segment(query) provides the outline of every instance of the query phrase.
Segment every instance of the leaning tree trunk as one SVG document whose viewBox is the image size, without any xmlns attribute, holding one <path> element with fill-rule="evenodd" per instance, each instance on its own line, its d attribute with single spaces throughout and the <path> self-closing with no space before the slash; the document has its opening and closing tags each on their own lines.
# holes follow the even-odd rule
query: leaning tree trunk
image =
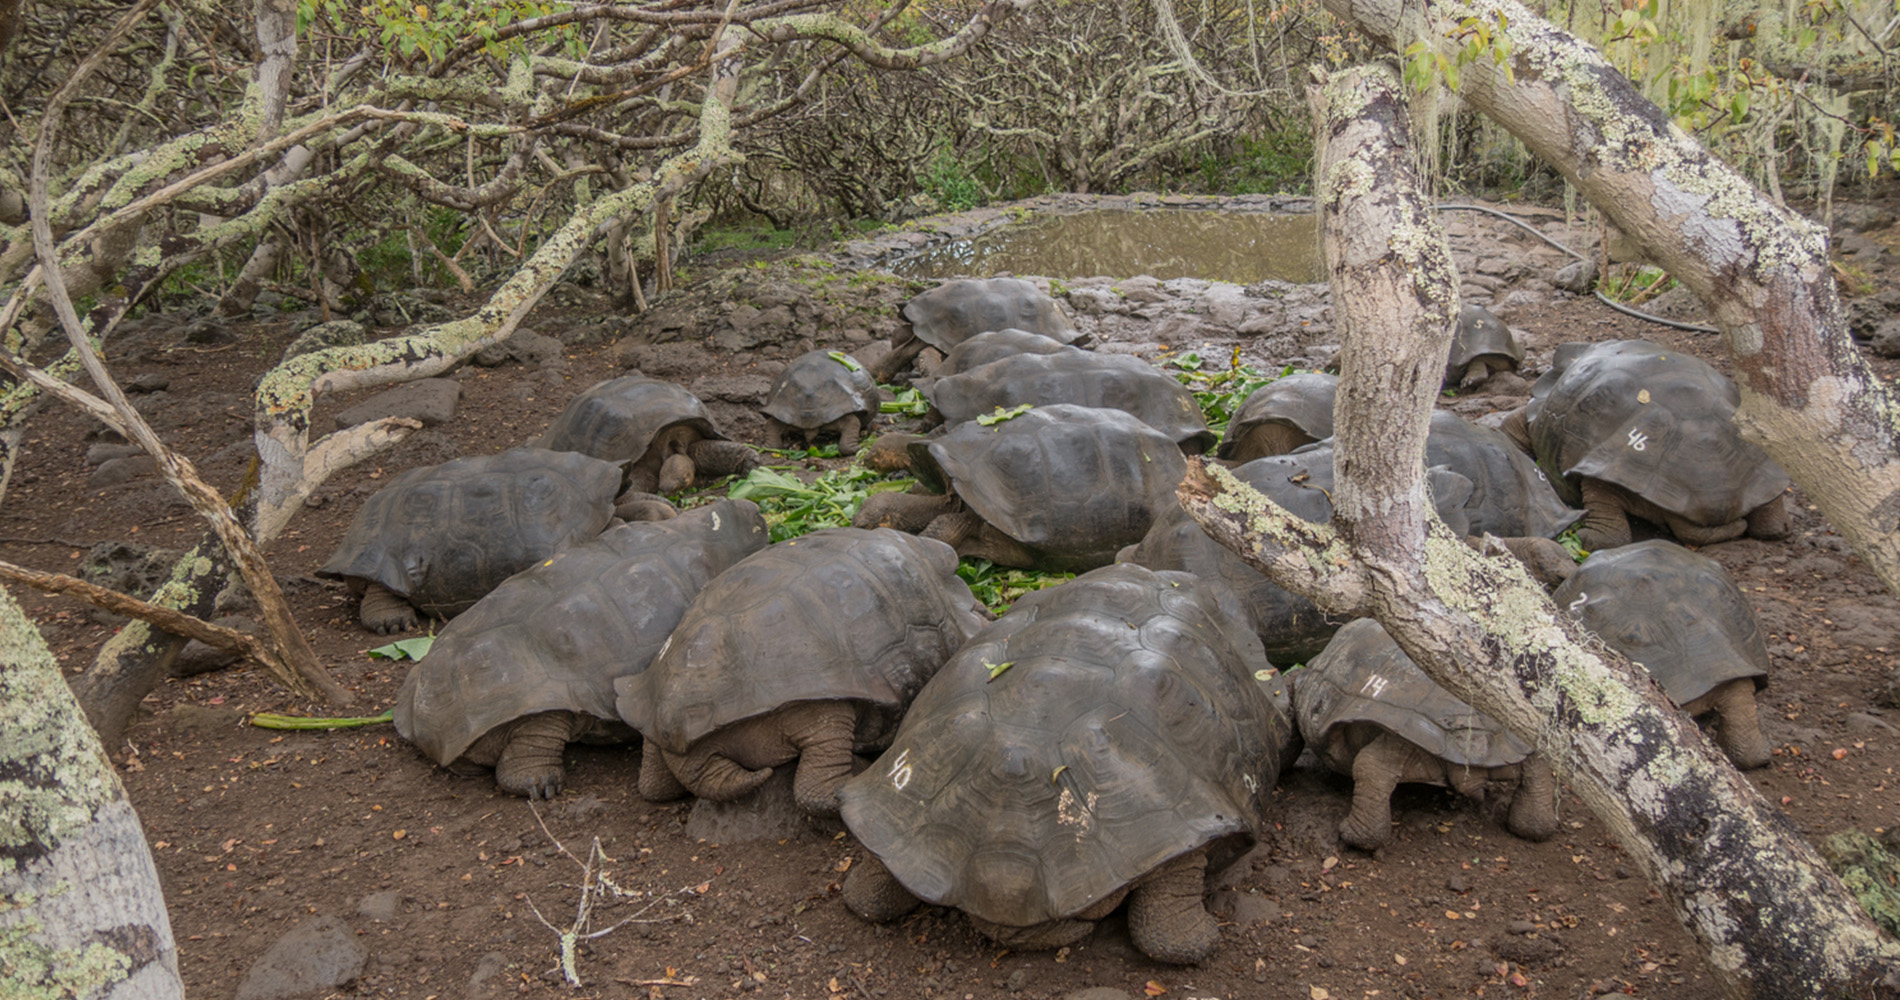
<svg viewBox="0 0 1900 1000">
<path fill-rule="evenodd" d="M 1464 22 L 1475 17 L 1508 52 L 1509 76 L 1488 51 L 1461 69 L 1460 95 L 1556 168 L 1655 262 L 1697 293 L 1723 331 L 1740 376 L 1739 427 L 1783 466 L 1891 590 L 1900 595 L 1900 404 L 1850 341 L 1828 256 L 1826 234 L 1819 226 L 1763 197 L 1740 175 L 1679 129 L 1593 48 L 1548 24 L 1519 3 L 1502 0 L 1421 3 L 1417 0 L 1325 0 L 1328 10 L 1394 53 L 1423 38 L 1450 57 L 1473 36 Z"/>
<path fill-rule="evenodd" d="M 87 727 L 50 651 L 6 588 L 0 587 L 0 773 L 7 777 L 0 789 L 0 974 L 7 997 L 72 997 L 132 1000 L 183 998 L 176 951 L 156 868 L 138 820 L 96 735 Z"/>
<path fill-rule="evenodd" d="M 1432 515 L 1423 475 L 1424 442 L 1457 311 L 1456 274 L 1417 173 L 1397 73 L 1386 67 L 1348 75 L 1330 85 L 1316 115 L 1323 147 L 1315 182 L 1342 343 L 1341 381 L 1335 407 L 1335 515 L 1328 525 L 1308 525 L 1225 473 L 1193 464 L 1181 500 L 1203 527 L 1283 587 L 1314 599 L 1327 612 L 1374 615 L 1427 674 L 1540 750 L 1665 894 L 1682 922 L 1698 937 L 1717 979 L 1735 997 L 1900 996 L 1900 944 L 1882 935 L 1813 850 L 1653 683 L 1638 679 L 1628 661 L 1587 638 L 1502 549 L 1488 556 L 1469 549 Z"/>
</svg>

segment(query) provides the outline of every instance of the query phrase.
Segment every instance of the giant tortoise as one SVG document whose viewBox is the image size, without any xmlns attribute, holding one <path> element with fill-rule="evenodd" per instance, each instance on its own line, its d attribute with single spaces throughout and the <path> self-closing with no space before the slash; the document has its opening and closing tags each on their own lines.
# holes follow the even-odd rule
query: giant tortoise
<svg viewBox="0 0 1900 1000">
<path fill-rule="evenodd" d="M 1374 619 L 1358 619 L 1341 628 L 1323 653 L 1294 675 L 1293 700 L 1299 729 L 1307 744 L 1329 768 L 1353 777 L 1353 807 L 1338 829 L 1343 841 L 1367 851 L 1377 850 L 1391 841 L 1391 796 L 1398 783 L 1437 784 L 1479 801 L 1491 796 L 1509 803 L 1507 825 L 1516 834 L 1530 840 L 1546 840 L 1558 828 L 1557 787 L 1548 761 L 1494 720 L 1452 696 L 1423 673 Z"/>
<path fill-rule="evenodd" d="M 970 337 L 985 332 L 1016 329 L 1040 333 L 1067 345 L 1085 339 L 1058 303 L 1028 280 L 1009 277 L 982 279 L 953 279 L 916 296 L 901 311 L 909 326 L 893 338 L 891 350 L 873 366 L 873 374 L 879 382 L 889 382 L 913 362 L 927 346 L 945 354 Z"/>
<path fill-rule="evenodd" d="M 1210 431 L 1192 393 L 1179 382 L 1147 362 L 1126 356 L 1071 350 L 1045 354 L 1021 353 L 934 381 L 927 392 L 933 408 L 949 428 L 1000 409 L 1008 410 L 1026 403 L 1041 406 L 1063 403 L 1125 411 L 1174 439 L 1187 454 L 1201 454 L 1214 444 L 1217 436 Z"/>
<path fill-rule="evenodd" d="M 1593 553 L 1552 598 L 1622 655 L 1645 667 L 1669 697 L 1691 715 L 1715 714 L 1718 742 L 1738 768 L 1758 768 L 1770 762 L 1771 750 L 1759 724 L 1755 693 L 1767 685 L 1769 658 L 1760 627 L 1744 595 L 1719 563 L 1665 540 L 1658 539 Z"/>
<path fill-rule="evenodd" d="M 1175 441 L 1127 412 L 1060 404 L 1033 408 L 1001 420 L 964 422 L 943 435 L 911 443 L 911 466 L 922 484 L 940 495 L 880 493 L 869 498 L 852 522 L 859 527 L 893 527 L 948 541 L 962 556 L 988 559 L 1000 565 L 1058 571 L 1092 569 L 1112 562 L 1117 550 L 1144 537 L 1156 512 L 1173 503 L 1174 490 L 1186 473 L 1186 461 Z"/>
<path fill-rule="evenodd" d="M 1286 453 L 1333 435 L 1333 408 L 1338 385 L 1338 376 L 1315 372 L 1297 372 L 1274 380 L 1253 391 L 1234 414 L 1216 451 L 1217 457 L 1233 464 L 1241 464 L 1257 458 Z"/>
<path fill-rule="evenodd" d="M 840 792 L 846 826 L 871 856 L 852 864 L 843 889 L 846 906 L 871 921 L 895 920 L 921 900 L 962 910 L 982 933 L 1008 948 L 1056 948 L 1079 940 L 1126 899 L 1134 946 L 1161 962 L 1203 961 L 1218 944 L 1219 930 L 1202 903 L 1205 876 L 1245 853 L 1262 834 L 1283 755 L 1293 737 L 1289 722 L 1257 679 L 1268 663 L 1247 628 L 1194 576 L 1117 564 L 1024 597 L 977 635 L 926 686 L 882 757 Z"/>
<path fill-rule="evenodd" d="M 853 753 L 882 750 L 915 693 L 985 620 L 979 602 L 957 574 L 957 556 L 946 544 L 893 531 L 834 528 L 774 544 L 726 571 L 701 592 L 649 669 L 616 681 L 618 713 L 647 740 L 638 784 L 643 797 L 660 802 L 689 793 L 717 801 L 735 800 L 759 788 L 776 768 L 797 761 L 792 793 L 800 806 L 813 815 L 836 814 L 836 789 L 852 772 Z"/>
<path fill-rule="evenodd" d="M 821 434 L 837 434 L 839 454 L 848 457 L 857 453 L 861 434 L 870 428 L 880 406 L 877 386 L 863 366 L 846 353 L 816 349 L 794 359 L 773 383 L 761 412 L 767 419 L 767 448 L 782 448 L 786 439 L 795 435 L 807 448 Z"/>
<path fill-rule="evenodd" d="M 344 579 L 362 596 L 358 615 L 364 627 L 380 634 L 416 628 L 419 613 L 446 618 L 461 612 L 515 573 L 566 548 L 597 536 L 612 521 L 621 472 L 614 464 L 568 451 L 519 448 L 493 455 L 462 458 L 401 473 L 367 500 L 332 557 L 316 571 L 319 576 Z"/>
<path fill-rule="evenodd" d="M 704 404 L 684 388 L 674 383 L 637 374 L 601 381 L 573 398 L 536 443 L 546 449 L 577 452 L 624 465 L 628 489 L 634 492 L 672 494 L 692 486 L 696 476 L 743 475 L 758 464 L 757 454 L 744 444 L 730 440 L 716 428 Z"/>
<path fill-rule="evenodd" d="M 1523 347 L 1513 332 L 1494 314 L 1482 306 L 1467 303 L 1462 306 L 1451 346 L 1443 385 L 1465 391 L 1474 390 L 1498 373 L 1517 370 L 1523 358 Z"/>
<path fill-rule="evenodd" d="M 1709 544 L 1743 535 L 1777 540 L 1793 530 L 1784 497 L 1789 478 L 1760 448 L 1741 439 L 1732 419 L 1740 396 L 1734 383 L 1701 360 L 1650 342 L 1636 340 L 1563 344 L 1550 367 L 1534 384 L 1531 401 L 1508 419 L 1502 429 L 1534 456 L 1567 501 L 1586 510 L 1578 540 L 1592 551 L 1630 543 L 1630 515 L 1667 528 L 1677 539 L 1690 544 Z"/>
<path fill-rule="evenodd" d="M 492 768 L 501 789 L 536 799 L 558 794 L 564 779 L 562 751 L 567 741 L 617 741 L 635 738 L 615 710 L 614 680 L 646 669 L 698 593 L 712 578 L 767 544 L 765 525 L 755 504 L 742 500 L 719 500 L 670 520 L 620 525 L 511 577 L 444 628 L 427 654 L 406 676 L 394 712 L 398 732 L 449 769 Z"/>
</svg>

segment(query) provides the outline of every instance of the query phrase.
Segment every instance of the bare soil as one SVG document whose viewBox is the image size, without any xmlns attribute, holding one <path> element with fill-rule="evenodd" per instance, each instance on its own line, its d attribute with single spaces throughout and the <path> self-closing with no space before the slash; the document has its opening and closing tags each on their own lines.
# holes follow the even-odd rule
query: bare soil
<svg viewBox="0 0 1900 1000">
<path fill-rule="evenodd" d="M 1692 1000 L 1716 996 L 1705 962 L 1662 899 L 1576 799 L 1566 793 L 1561 833 L 1541 845 L 1514 838 L 1479 807 L 1438 789 L 1405 787 L 1395 799 L 1396 840 L 1371 856 L 1339 845 L 1333 830 L 1349 804 L 1349 782 L 1302 763 L 1276 789 L 1275 831 L 1257 851 L 1224 874 L 1210 901 L 1225 917 L 1221 949 L 1202 967 L 1161 966 L 1136 953 L 1116 918 L 1064 953 L 1011 953 L 983 940 L 956 913 L 927 908 L 891 926 L 870 926 L 844 910 L 837 890 L 856 852 L 847 837 L 792 828 L 780 839 L 719 844 L 687 833 L 691 804 L 648 805 L 636 792 L 636 750 L 572 747 L 567 791 L 539 808 L 496 791 L 490 779 L 450 776 L 385 727 L 289 733 L 250 726 L 253 711 L 338 715 L 337 707 L 292 702 L 257 669 L 242 666 L 165 682 L 113 755 L 144 823 L 162 875 L 190 995 L 229 998 L 258 957 L 296 924 L 327 916 L 344 921 L 370 955 L 360 977 L 323 995 L 350 997 L 559 997 L 1046 998 L 1100 986 L 1131 996 L 1287 998 L 1640 996 Z M 1747 776 L 1808 837 L 1900 824 L 1900 710 L 1879 706 L 1900 650 L 1900 606 L 1797 492 L 1795 537 L 1782 543 L 1742 541 L 1707 547 L 1757 602 L 1776 670 L 1761 702 L 1775 761 Z M 268 554 L 316 651 L 358 702 L 344 714 L 374 714 L 393 703 L 406 666 L 364 655 L 385 640 L 359 630 L 347 591 L 313 576 L 366 496 L 400 469 L 525 443 L 579 390 L 622 371 L 614 346 L 569 347 L 552 365 L 463 369 L 460 414 L 327 483 Z M 159 479 L 147 476 L 113 487 L 89 487 L 89 426 L 71 411 L 50 409 L 37 418 L 0 517 L 6 559 L 71 572 L 94 542 L 117 540 L 184 549 L 197 540 L 201 525 Z M 230 345 L 190 344 L 179 326 L 159 324 L 108 352 L 118 377 L 163 376 L 167 389 L 139 397 L 160 428 L 221 490 L 235 490 L 250 458 L 248 392 L 295 333 L 288 320 L 238 326 Z M 1591 300 L 1559 298 L 1508 317 L 1532 337 L 1534 361 L 1565 340 L 1646 337 L 1721 363 L 1717 337 L 1666 330 L 1616 315 Z M 555 931 L 574 922 L 583 872 L 578 860 L 598 838 L 612 883 L 633 896 L 594 910 L 592 929 L 605 928 L 655 902 L 643 918 L 581 945 L 578 991 L 562 984 Z M 81 671 L 113 628 L 78 601 L 18 594 L 66 669 Z M 694 351 L 681 379 L 756 375 L 765 358 Z M 529 320 L 542 330 L 595 321 L 605 306 L 568 303 Z M 735 404 L 718 404 L 718 415 L 738 438 L 761 440 L 758 419 Z M 1455 401 L 1468 416 L 1517 404 L 1520 398 Z M 324 400 L 313 425 L 324 429 L 355 397 Z"/>
</svg>

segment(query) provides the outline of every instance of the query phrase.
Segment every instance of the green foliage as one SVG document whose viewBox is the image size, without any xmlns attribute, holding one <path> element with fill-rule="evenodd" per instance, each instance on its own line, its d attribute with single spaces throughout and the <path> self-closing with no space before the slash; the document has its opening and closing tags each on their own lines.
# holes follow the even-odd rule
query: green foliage
<svg viewBox="0 0 1900 1000">
<path fill-rule="evenodd" d="M 1655 297 L 1678 286 L 1678 282 L 1662 269 L 1650 266 L 1633 266 L 1620 269 L 1615 268 L 1600 282 L 1600 288 L 1606 296 L 1620 302 L 1634 305 Z"/>
<path fill-rule="evenodd" d="M 1202 158 L 1199 168 L 1203 186 L 1208 190 L 1236 194 L 1296 194 L 1310 191 L 1313 148 L 1311 131 L 1303 128 L 1287 128 L 1268 132 L 1256 137 L 1238 137 L 1239 154 L 1230 156 L 1210 154 Z"/>
<path fill-rule="evenodd" d="M 521 39 L 501 40 L 499 31 L 518 21 L 569 9 L 570 4 L 521 0 L 438 0 L 434 4 L 399 0 L 299 0 L 298 34 L 306 34 L 319 19 L 326 16 L 352 35 L 367 40 L 372 39 L 398 52 L 404 59 L 424 58 L 433 63 L 445 57 L 449 50 L 469 40 L 480 39 L 487 54 L 505 61 L 520 52 Z M 587 43 L 577 26 L 568 25 L 537 36 L 542 43 L 555 37 L 572 56 L 584 56 Z"/>
<path fill-rule="evenodd" d="M 1239 352 L 1237 348 L 1227 369 L 1220 371 L 1205 371 L 1205 360 L 1195 351 L 1167 358 L 1162 364 L 1175 370 L 1175 377 L 1193 393 L 1211 431 L 1224 437 L 1228 423 L 1246 398 L 1259 388 L 1279 378 L 1304 371 L 1288 365 L 1277 374 L 1264 373 L 1239 361 Z"/>
<path fill-rule="evenodd" d="M 1034 404 L 1024 403 L 1011 408 L 1006 409 L 1000 406 L 996 407 L 991 413 L 978 416 L 976 419 L 978 424 L 984 426 L 991 426 L 1004 422 L 1029 411 L 1034 408 Z"/>
<path fill-rule="evenodd" d="M 302 730 L 354 728 L 383 723 L 393 722 L 393 709 L 372 717 L 313 717 L 295 716 L 272 713 L 255 713 L 250 718 L 251 725 L 262 728 L 285 730 Z"/>
<path fill-rule="evenodd" d="M 965 211 L 980 206 L 984 201 L 982 188 L 952 151 L 943 148 L 933 158 L 920 180 L 924 192 L 934 199 L 944 211 Z"/>
<path fill-rule="evenodd" d="M 403 659 L 420 660 L 429 652 L 435 640 L 434 634 L 400 640 L 390 644 L 369 650 L 368 655 L 374 659 L 399 660 Z"/>
<path fill-rule="evenodd" d="M 694 233 L 693 246 L 695 253 L 711 253 L 721 251 L 775 251 L 788 249 L 800 244 L 800 231 L 793 229 L 775 229 L 763 221 L 751 221 L 725 225 L 703 227 Z"/>
<path fill-rule="evenodd" d="M 1428 39 L 1418 39 L 1403 51 L 1406 81 L 1415 91 L 1423 92 L 1442 79 L 1446 86 L 1454 90 L 1458 89 L 1461 69 L 1483 58 L 1489 58 L 1501 71 L 1507 83 L 1514 82 L 1514 74 L 1509 59 L 1513 47 L 1505 34 L 1510 24 L 1506 15 L 1498 10 L 1492 22 L 1478 17 L 1465 18 L 1450 36 L 1457 46 L 1449 59 Z"/>
<path fill-rule="evenodd" d="M 1576 562 L 1580 563 L 1589 557 L 1591 551 L 1584 547 L 1577 536 L 1576 529 L 1572 528 L 1564 532 L 1557 540 Z"/>
<path fill-rule="evenodd" d="M 1890 832 L 1883 843 L 1854 828 L 1829 836 L 1822 847 L 1823 855 L 1868 915 L 1889 934 L 1900 935 L 1900 859 L 1891 848 L 1895 838 Z"/>
<path fill-rule="evenodd" d="M 890 386 L 881 386 L 894 392 L 895 400 L 880 402 L 879 413 L 900 414 L 911 417 L 919 417 L 927 414 L 930 403 L 916 387 L 906 387 L 900 390 Z"/>
<path fill-rule="evenodd" d="M 1074 573 L 1054 573 L 998 567 L 986 559 L 965 559 L 959 564 L 958 573 L 979 600 L 994 613 L 1000 615 L 1007 612 L 1013 602 L 1027 593 L 1059 584 L 1075 578 Z"/>
<path fill-rule="evenodd" d="M 887 480 L 882 474 L 857 464 L 847 468 L 827 472 L 808 483 L 771 467 L 758 467 L 728 490 L 729 498 L 751 500 L 758 504 L 770 530 L 770 541 L 777 542 L 826 528 L 848 526 L 867 498 L 873 493 L 899 491 L 909 488 L 909 479 Z"/>
</svg>

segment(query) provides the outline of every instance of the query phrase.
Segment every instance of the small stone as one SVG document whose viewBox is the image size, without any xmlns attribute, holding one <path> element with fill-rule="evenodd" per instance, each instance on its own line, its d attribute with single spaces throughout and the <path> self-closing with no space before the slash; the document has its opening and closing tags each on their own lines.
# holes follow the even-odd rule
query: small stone
<svg viewBox="0 0 1900 1000">
<path fill-rule="evenodd" d="M 1005 984 L 1008 991 L 1012 993 L 1019 993 L 1025 988 L 1027 976 L 1024 970 L 1018 969 L 1011 973 Z"/>
<path fill-rule="evenodd" d="M 366 919 L 379 922 L 387 922 L 395 919 L 400 914 L 401 892 L 394 890 L 386 890 L 364 896 L 359 902 L 357 908 L 358 914 Z"/>
<path fill-rule="evenodd" d="M 1599 276 L 1596 263 L 1592 260 L 1579 260 L 1558 270 L 1551 280 L 1557 288 L 1576 294 L 1589 294 L 1595 286 Z"/>
<path fill-rule="evenodd" d="M 207 318 L 194 321 L 185 327 L 184 336 L 186 341 L 193 344 L 212 345 L 232 342 L 235 338 L 221 322 Z"/>
<path fill-rule="evenodd" d="M 1469 892 L 1469 887 L 1465 879 L 1461 876 L 1457 875 L 1453 875 L 1447 879 L 1446 886 L 1450 891 L 1461 894 Z"/>
<path fill-rule="evenodd" d="M 86 465 L 99 466 L 116 459 L 124 458 L 143 454 L 143 448 L 134 444 L 101 442 L 89 447 L 85 457 Z"/>
<path fill-rule="evenodd" d="M 1892 319 L 1884 322 L 1875 328 L 1869 339 L 1869 349 L 1875 354 L 1882 357 L 1900 357 L 1900 319 Z"/>
<path fill-rule="evenodd" d="M 237 1000 L 276 1000 L 343 986 L 360 975 L 368 956 L 348 927 L 335 917 L 321 916 L 294 927 L 275 942 L 250 968 L 236 994 Z"/>
<path fill-rule="evenodd" d="M 158 474 L 157 463 L 151 456 L 142 454 L 113 459 L 100 465 L 88 479 L 88 489 L 102 489 Z"/>
<path fill-rule="evenodd" d="M 1517 919 L 1512 921 L 1507 924 L 1507 931 L 1512 934 L 1519 935 L 1524 935 L 1532 933 L 1536 930 L 1536 926 L 1528 920 Z"/>
<path fill-rule="evenodd" d="M 388 417 L 405 417 L 417 420 L 426 426 L 440 425 L 452 418 L 456 410 L 461 390 L 459 383 L 451 379 L 432 378 L 413 381 L 374 395 L 338 413 L 335 421 L 339 430 Z"/>
<path fill-rule="evenodd" d="M 286 348 L 280 360 L 285 361 L 304 354 L 339 346 L 360 346 L 366 342 L 367 332 L 363 324 L 350 320 L 337 320 L 310 327 L 302 332 Z"/>
<path fill-rule="evenodd" d="M 124 387 L 128 392 L 147 393 L 163 391 L 169 387 L 170 380 L 167 376 L 154 372 L 145 372 L 134 377 L 125 383 Z"/>
</svg>

